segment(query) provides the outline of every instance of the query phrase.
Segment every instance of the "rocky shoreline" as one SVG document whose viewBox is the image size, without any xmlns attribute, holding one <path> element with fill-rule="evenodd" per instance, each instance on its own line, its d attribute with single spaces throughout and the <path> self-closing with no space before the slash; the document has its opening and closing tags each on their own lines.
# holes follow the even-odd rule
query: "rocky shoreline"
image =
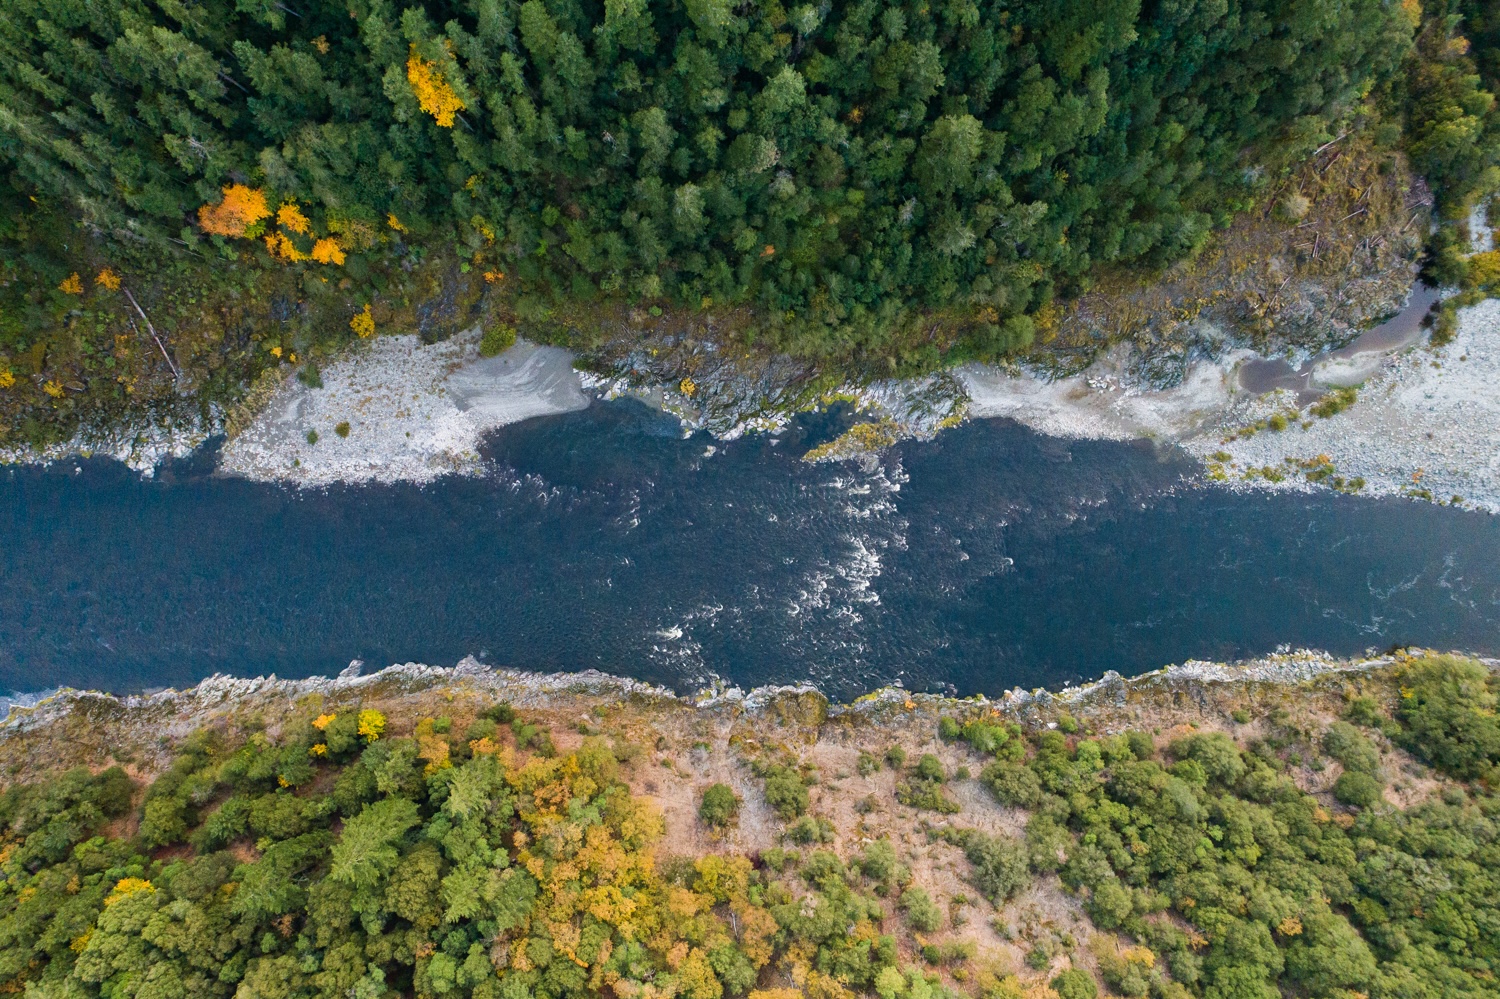
<svg viewBox="0 0 1500 999">
<path fill-rule="evenodd" d="M 132 761 L 146 772 L 169 759 L 172 744 L 203 726 L 262 726 L 310 705 L 376 704 L 396 718 L 462 700 L 489 703 L 500 699 L 520 709 L 554 712 L 568 718 L 596 703 L 627 704 L 644 716 L 663 711 L 697 717 L 784 720 L 792 715 L 837 724 L 902 724 L 907 717 L 927 723 L 945 710 L 985 710 L 1028 726 L 1051 727 L 1064 713 L 1087 718 L 1101 732 L 1138 722 L 1143 710 L 1197 710 L 1264 692 L 1304 689 L 1309 685 L 1335 687 L 1349 678 L 1378 675 L 1398 665 L 1405 653 L 1345 659 L 1300 649 L 1233 663 L 1189 661 L 1127 678 L 1112 670 L 1096 681 L 1055 690 L 1014 688 L 995 697 L 976 695 L 964 698 L 885 687 L 846 703 L 833 703 L 812 683 L 752 688 L 718 687 L 683 696 L 665 687 L 593 670 L 545 674 L 487 667 L 469 656 L 451 668 L 406 662 L 365 674 L 357 661 L 337 676 L 296 679 L 212 675 L 190 688 L 123 695 L 67 688 L 36 698 L 12 698 L 0 727 L 0 765 L 11 773 L 81 763 L 93 765 L 106 758 Z M 1492 669 L 1500 669 L 1500 660 L 1481 660 Z"/>
<path fill-rule="evenodd" d="M 1180 445 L 1204 463 L 1206 481 L 1237 488 L 1305 491 L 1329 487 L 1376 496 L 1399 496 L 1500 513 L 1500 403 L 1491 389 L 1500 372 L 1500 303 L 1485 302 L 1458 312 L 1457 334 L 1441 349 L 1426 346 L 1426 332 L 1360 352 L 1355 344 L 1310 364 L 1299 389 L 1245 389 L 1247 369 L 1272 361 L 1243 346 L 1189 363 L 1177 383 L 1163 388 L 1144 379 L 1137 346 L 1118 344 L 1079 373 L 1061 377 L 1015 368 L 969 365 L 918 378 L 833 384 L 782 358 L 733 358 L 710 340 L 692 344 L 694 375 L 667 380 L 682 358 L 653 362 L 649 351 L 619 358 L 609 375 L 580 371 L 568 351 L 521 341 L 497 357 L 480 358 L 478 329 L 429 346 L 412 336 L 384 336 L 327 365 L 316 388 L 290 377 L 266 393 L 267 401 L 231 435 L 219 460 L 221 473 L 306 487 L 365 482 L 428 482 L 447 474 L 483 474 L 479 450 L 484 433 L 511 422 L 581 409 L 596 401 L 632 396 L 679 418 L 685 434 L 703 429 L 721 440 L 783 429 L 795 414 L 841 403 L 853 405 L 861 420 L 851 435 L 809 454 L 811 460 L 845 460 L 906 439 L 927 439 L 969 418 L 1010 418 L 1046 435 L 1086 439 L 1151 439 Z M 221 413 L 210 420 L 155 417 L 149 428 L 86 434 L 43 453 L 6 452 L 0 461 L 56 461 L 78 454 L 111 456 L 149 475 L 159 460 L 184 456 L 224 427 Z M 1344 391 L 1342 407 L 1318 417 L 1325 393 Z M 674 340 L 662 352 L 684 348 Z"/>
<path fill-rule="evenodd" d="M 565 351 L 522 343 L 498 358 L 481 362 L 468 342 L 419 348 L 398 344 L 327 368 L 322 390 L 288 383 L 245 433 L 225 447 L 223 472 L 302 485 L 324 485 L 339 481 L 428 481 L 442 474 L 480 472 L 477 445 L 484 431 L 529 416 L 580 409 L 594 399 L 637 398 L 680 419 L 684 434 L 703 429 L 721 440 L 783 429 L 796 413 L 842 403 L 854 406 L 861 421 L 852 435 L 808 456 L 817 460 L 845 460 L 903 439 L 927 439 L 969 418 L 1011 418 L 1049 436 L 1126 440 L 1144 437 L 1180 445 L 1204 462 L 1207 480 L 1242 488 L 1310 490 L 1332 486 L 1369 495 L 1396 495 L 1500 512 L 1500 455 L 1490 443 L 1500 436 L 1500 406 L 1487 388 L 1500 373 L 1500 303 L 1483 303 L 1459 313 L 1457 337 L 1436 351 L 1410 341 L 1334 356 L 1313 366 L 1303 391 L 1254 392 L 1241 387 L 1245 366 L 1265 359 L 1244 347 L 1192 363 L 1178 384 L 1156 388 L 1141 380 L 1133 347 L 1116 347 L 1081 373 L 1056 379 L 1023 370 L 971 365 L 917 379 L 892 379 L 820 389 L 785 372 L 780 394 L 768 395 L 771 380 L 737 378 L 733 362 L 673 384 L 651 379 L 652 370 L 630 368 L 609 376 L 574 371 Z M 1357 402 L 1320 419 L 1320 399 L 1352 382 Z M 347 440 L 328 434 L 336 418 L 351 413 Z M 312 425 L 325 426 L 314 445 L 303 439 Z"/>
</svg>

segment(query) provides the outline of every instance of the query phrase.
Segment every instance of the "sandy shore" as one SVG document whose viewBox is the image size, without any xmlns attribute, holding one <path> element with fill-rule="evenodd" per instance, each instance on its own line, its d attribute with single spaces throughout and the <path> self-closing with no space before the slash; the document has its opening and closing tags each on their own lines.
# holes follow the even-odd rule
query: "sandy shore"
<svg viewBox="0 0 1500 999">
<path fill-rule="evenodd" d="M 1256 355 L 1249 351 L 1235 351 L 1214 362 L 1200 362 L 1190 367 L 1182 382 L 1172 389 L 1156 390 L 1141 386 L 1125 373 L 1126 351 L 1115 351 L 1079 375 L 1050 381 L 1035 376 L 987 366 L 965 366 L 958 373 L 970 400 L 969 415 L 978 418 L 1012 418 L 1044 434 L 1069 438 L 1125 440 L 1146 437 L 1180 441 L 1208 426 L 1217 424 L 1235 401 L 1234 370 L 1239 363 Z"/>
<path fill-rule="evenodd" d="M 322 388 L 310 388 L 290 378 L 248 428 L 224 446 L 219 469 L 226 474 L 312 486 L 346 482 L 429 481 L 447 473 L 477 473 L 481 465 L 478 450 L 483 433 L 530 417 L 575 411 L 589 405 L 568 352 L 522 341 L 495 358 L 478 356 L 479 332 L 471 331 L 436 345 L 423 345 L 415 335 L 381 337 L 322 369 Z M 337 430 L 347 423 L 347 437 Z"/>
</svg>

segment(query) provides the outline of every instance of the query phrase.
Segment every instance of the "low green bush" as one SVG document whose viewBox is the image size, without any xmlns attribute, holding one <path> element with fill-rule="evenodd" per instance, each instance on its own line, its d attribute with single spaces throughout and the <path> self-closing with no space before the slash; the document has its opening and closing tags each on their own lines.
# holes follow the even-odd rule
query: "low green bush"
<svg viewBox="0 0 1500 999">
<path fill-rule="evenodd" d="M 1368 808 L 1382 800 L 1382 784 L 1369 774 L 1356 771 L 1349 771 L 1340 775 L 1333 788 L 1334 797 L 1342 803 L 1361 808 Z"/>
<path fill-rule="evenodd" d="M 1096 982 L 1087 972 L 1075 968 L 1063 971 L 1051 981 L 1051 987 L 1057 994 L 1059 999 L 1097 999 L 1098 989 Z"/>
<path fill-rule="evenodd" d="M 902 893 L 899 904 L 906 917 L 908 924 L 915 930 L 921 932 L 934 932 L 942 925 L 942 912 L 925 890 L 919 887 L 913 887 Z"/>
<path fill-rule="evenodd" d="M 711 828 L 724 829 L 736 822 L 740 806 L 740 799 L 728 785 L 716 782 L 704 791 L 698 813 L 701 820 Z"/>
<path fill-rule="evenodd" d="M 791 820 L 803 815 L 810 805 L 810 796 L 804 780 L 796 771 L 784 766 L 773 766 L 766 772 L 764 780 L 764 796 L 767 803 L 782 820 Z"/>
<path fill-rule="evenodd" d="M 486 358 L 496 356 L 513 346 L 517 339 L 517 330 L 515 326 L 507 323 L 495 323 L 485 328 L 481 340 L 479 351 L 481 356 Z"/>
</svg>

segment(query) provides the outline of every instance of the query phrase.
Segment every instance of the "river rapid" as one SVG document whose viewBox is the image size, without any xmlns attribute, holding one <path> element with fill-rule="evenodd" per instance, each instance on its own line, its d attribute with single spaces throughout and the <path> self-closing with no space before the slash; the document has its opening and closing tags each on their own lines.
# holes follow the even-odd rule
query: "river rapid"
<svg viewBox="0 0 1500 999">
<path fill-rule="evenodd" d="M 125 692 L 189 684 L 210 674 L 303 676 L 336 673 L 355 658 L 375 668 L 394 662 L 452 663 L 471 653 L 485 663 L 534 670 L 597 669 L 690 690 L 722 680 L 742 686 L 808 680 L 841 698 L 888 684 L 963 694 L 1081 681 L 1113 668 L 1127 675 L 1190 659 L 1231 660 L 1304 645 L 1345 656 L 1402 643 L 1500 653 L 1500 521 L 1484 514 L 1391 498 L 1230 491 L 1197 485 L 1196 462 L 1174 446 L 1045 437 L 1007 419 L 977 419 L 928 441 L 905 441 L 878 458 L 809 465 L 800 455 L 848 426 L 847 412 L 802 416 L 783 432 L 726 442 L 682 433 L 676 419 L 627 399 L 506 426 L 485 438 L 482 476 L 447 476 L 426 484 L 341 485 L 306 490 L 215 475 L 213 447 L 164 465 L 148 480 L 105 458 L 0 471 L 0 691 L 37 691 L 65 684 Z"/>
</svg>

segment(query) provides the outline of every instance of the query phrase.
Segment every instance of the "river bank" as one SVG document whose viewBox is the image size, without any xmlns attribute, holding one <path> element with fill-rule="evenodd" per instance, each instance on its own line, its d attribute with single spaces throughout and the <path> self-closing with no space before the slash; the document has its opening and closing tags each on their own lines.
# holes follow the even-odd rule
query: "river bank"
<svg viewBox="0 0 1500 999">
<path fill-rule="evenodd" d="M 1189 450 L 1208 461 L 1211 474 L 1231 482 L 1266 488 L 1308 488 L 1315 482 L 1362 480 L 1364 494 L 1403 496 L 1500 513 L 1500 397 L 1494 389 L 1500 381 L 1500 302 L 1490 300 L 1460 311 L 1456 335 L 1443 347 L 1329 359 L 1310 372 L 1314 384 L 1331 392 L 1347 386 L 1339 409 L 1320 419 L 1295 392 L 1279 388 L 1226 410 L 1220 420 L 1184 441 Z"/>
<path fill-rule="evenodd" d="M 1495 512 L 1500 509 L 1500 456 L 1490 443 L 1500 435 L 1500 408 L 1488 388 L 1500 375 L 1500 304 L 1490 302 L 1459 311 L 1458 334 L 1443 348 L 1428 350 L 1419 322 L 1433 298 L 1425 292 L 1394 318 L 1337 350 L 1301 358 L 1299 368 L 1241 347 L 1190 363 L 1178 384 L 1156 388 L 1143 379 L 1136 347 L 1119 345 L 1078 374 L 1056 378 L 1022 369 L 971 365 L 923 378 L 821 386 L 806 371 L 742 364 L 705 345 L 697 349 L 718 363 L 674 384 L 651 380 L 652 369 L 628 366 L 611 376 L 575 371 L 571 354 L 523 342 L 495 359 L 477 357 L 477 331 L 428 347 L 411 337 L 388 337 L 324 368 L 319 389 L 288 379 L 245 431 L 226 444 L 220 466 L 225 473 L 306 486 L 365 481 L 429 481 L 444 474 L 480 471 L 479 444 L 484 432 L 520 419 L 581 409 L 594 399 L 637 398 L 680 419 L 685 434 L 702 429 L 727 442 L 749 432 L 778 433 L 795 413 L 843 402 L 854 406 L 870 430 L 818 452 L 818 458 L 845 458 L 907 438 L 927 439 L 966 418 L 1008 418 L 1062 439 L 1148 439 L 1180 445 L 1204 463 L 1207 480 L 1242 487 L 1307 490 L 1333 485 L 1351 491 L 1427 499 Z M 1325 396 L 1344 389 L 1342 406 L 1320 418 Z"/>
<path fill-rule="evenodd" d="M 322 486 L 340 482 L 426 482 L 446 474 L 473 474 L 480 468 L 479 443 L 488 430 L 532 417 L 574 411 L 588 405 L 567 352 L 522 341 L 497 357 L 480 357 L 480 332 L 477 328 L 428 346 L 415 335 L 386 336 L 361 345 L 320 370 L 321 385 L 312 386 L 293 378 L 286 379 L 247 428 L 226 443 L 219 464 L 224 473 L 256 480 L 284 481 L 301 486 Z"/>
<path fill-rule="evenodd" d="M 882 449 L 900 439 L 928 439 L 966 419 L 1009 418 L 1051 437 L 1101 440 L 1148 439 L 1181 446 L 1203 464 L 1205 481 L 1241 488 L 1307 490 L 1330 487 L 1372 495 L 1394 495 L 1500 512 L 1500 405 L 1490 388 L 1500 376 L 1500 302 L 1459 309 L 1456 335 L 1444 347 L 1429 349 L 1421 321 L 1436 295 L 1420 288 L 1398 314 L 1337 349 L 1262 356 L 1203 319 L 1187 339 L 1221 345 L 1189 363 L 1165 386 L 1151 380 L 1153 365 L 1136 343 L 1120 342 L 1077 373 L 1058 376 L 1038 369 L 969 365 L 917 378 L 838 383 L 807 364 L 753 352 L 738 356 L 711 336 L 670 335 L 635 346 L 603 370 L 583 371 L 568 351 L 521 341 L 497 357 L 482 358 L 477 328 L 429 346 L 413 335 L 391 335 L 363 342 L 321 369 L 319 380 L 284 377 L 231 433 L 219 458 L 223 474 L 308 487 L 364 482 L 430 482 L 446 474 L 482 474 L 481 442 L 488 431 L 531 417 L 578 411 L 596 400 L 636 398 L 679 419 L 684 435 L 701 429 L 726 442 L 750 433 L 780 434 L 794 415 L 843 402 L 856 408 L 861 422 L 851 435 L 808 456 L 835 461 Z M 153 414 L 142 427 L 90 432 L 40 453 L 4 452 L 2 461 L 50 462 L 81 454 L 110 456 L 147 475 L 160 461 L 188 454 L 226 426 L 217 410 L 207 418 L 185 412 Z"/>
<path fill-rule="evenodd" d="M 987 712 L 1030 728 L 1052 728 L 1066 714 L 1105 734 L 1138 725 L 1218 724 L 1237 707 L 1249 703 L 1298 703 L 1312 709 L 1320 697 L 1342 696 L 1349 686 L 1388 677 L 1410 654 L 1340 658 L 1304 648 L 1233 663 L 1190 660 L 1127 678 L 1112 670 L 1096 681 L 1056 688 L 1014 688 L 992 698 L 981 694 L 963 698 L 885 687 L 840 704 L 810 683 L 742 688 L 718 685 L 685 696 L 659 685 L 594 670 L 548 673 L 490 667 L 469 656 L 451 668 L 410 662 L 367 672 L 357 660 L 338 675 L 292 679 L 214 675 L 188 688 L 127 695 L 66 688 L 35 697 L 8 698 L 0 725 L 0 771 L 12 776 L 111 760 L 129 764 L 141 775 L 155 774 L 171 758 L 173 744 L 202 727 L 276 728 L 278 719 L 310 709 L 334 711 L 357 705 L 382 710 L 398 730 L 423 716 L 501 700 L 520 710 L 543 713 L 566 729 L 600 703 L 623 707 L 641 727 L 683 736 L 700 723 L 727 722 L 749 726 L 862 727 L 907 731 L 935 744 L 935 720 L 947 711 Z M 1490 669 L 1500 669 L 1500 660 L 1485 660 Z"/>
</svg>

